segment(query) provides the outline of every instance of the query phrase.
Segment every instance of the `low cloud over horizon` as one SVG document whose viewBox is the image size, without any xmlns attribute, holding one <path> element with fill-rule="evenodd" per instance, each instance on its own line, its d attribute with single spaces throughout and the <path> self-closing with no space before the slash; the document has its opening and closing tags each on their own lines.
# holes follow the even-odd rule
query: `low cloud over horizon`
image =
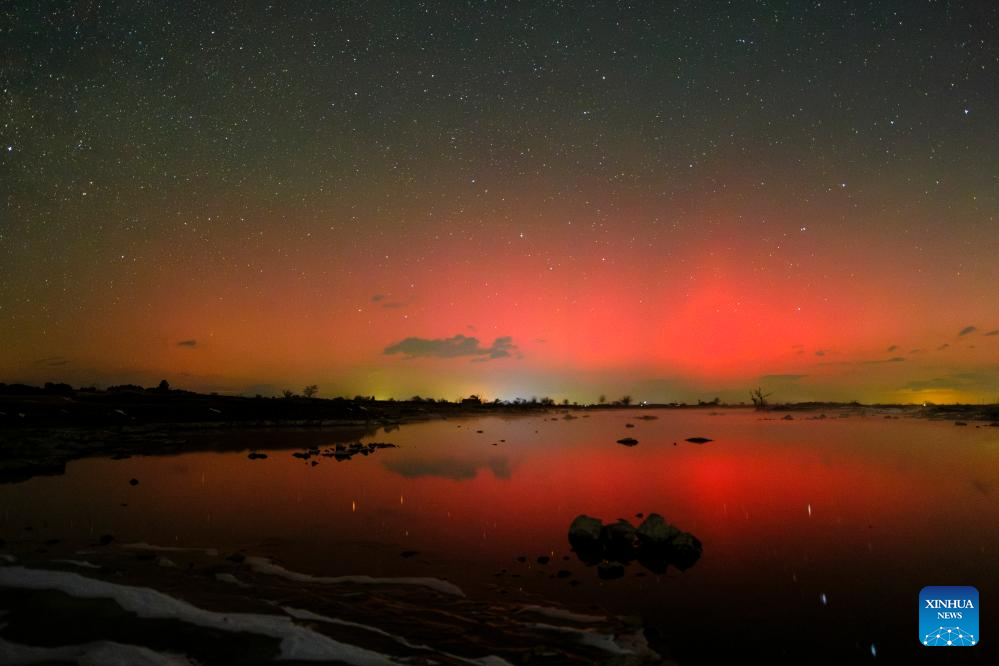
<svg viewBox="0 0 999 666">
<path fill-rule="evenodd" d="M 518 352 L 518 348 L 513 342 L 512 336 L 497 337 L 489 347 L 481 347 L 478 338 L 458 334 L 452 337 L 433 339 L 410 337 L 384 348 L 384 355 L 403 354 L 407 358 L 446 358 L 473 357 L 472 361 L 484 361 L 492 359 L 507 358 Z"/>
</svg>

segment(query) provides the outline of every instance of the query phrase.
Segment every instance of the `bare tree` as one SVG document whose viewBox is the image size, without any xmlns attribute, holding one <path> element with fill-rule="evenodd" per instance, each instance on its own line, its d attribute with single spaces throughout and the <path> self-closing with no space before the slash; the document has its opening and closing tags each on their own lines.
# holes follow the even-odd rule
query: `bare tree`
<svg viewBox="0 0 999 666">
<path fill-rule="evenodd" d="M 626 395 L 621 398 L 619 402 L 624 406 L 629 406 L 632 402 L 633 401 L 632 396 L 628 395 Z"/>
<path fill-rule="evenodd" d="M 767 398 L 773 394 L 769 393 L 764 394 L 761 387 L 758 387 L 750 391 L 750 395 L 755 409 L 758 411 L 764 411 L 767 407 Z"/>
<path fill-rule="evenodd" d="M 605 404 L 607 400 L 605 395 L 601 394 L 598 399 L 599 404 L 603 405 L 604 404 Z"/>
<path fill-rule="evenodd" d="M 282 391 L 282 394 L 285 399 L 289 399 L 294 397 L 294 392 L 288 389 L 286 389 Z"/>
<path fill-rule="evenodd" d="M 307 398 L 313 398 L 318 392 L 318 385 L 309 385 L 304 387 L 302 393 Z"/>
</svg>

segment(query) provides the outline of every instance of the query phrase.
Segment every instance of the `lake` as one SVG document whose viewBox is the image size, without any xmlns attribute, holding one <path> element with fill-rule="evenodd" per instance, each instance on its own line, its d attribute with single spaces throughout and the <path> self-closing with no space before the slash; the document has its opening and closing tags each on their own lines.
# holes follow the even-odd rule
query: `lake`
<svg viewBox="0 0 999 666">
<path fill-rule="evenodd" d="M 628 617 L 656 653 L 682 664 L 717 663 L 758 653 L 776 661 L 804 659 L 811 663 L 906 662 L 930 660 L 917 638 L 918 593 L 927 585 L 971 585 L 990 603 L 999 594 L 999 428 L 856 412 L 798 413 L 790 420 L 743 410 L 669 410 L 617 409 L 427 421 L 346 434 L 333 430 L 202 431 L 187 438 L 193 453 L 120 459 L 90 458 L 68 463 L 65 474 L 0 486 L 0 530 L 12 563 L 69 570 L 86 577 L 89 567 L 122 568 L 124 580 L 187 594 L 174 568 L 225 574 L 217 580 L 237 581 L 241 597 L 253 598 L 253 585 L 267 580 L 267 570 L 247 564 L 263 561 L 313 576 L 359 576 L 440 580 L 458 586 L 470 600 L 558 608 L 581 615 Z M 606 581 L 570 549 L 568 528 L 578 514 L 639 524 L 652 512 L 699 540 L 702 555 L 684 570 L 671 566 L 663 573 L 636 561 L 625 563 L 622 577 Z M 986 653 L 979 647 L 946 656 L 961 663 L 986 663 Z M 353 441 L 395 444 L 346 456 Z M 29 630 L 0 633 L 7 641 L 28 643 Z M 411 644 L 426 641 L 428 635 L 405 635 Z M 626 436 L 639 441 L 631 447 L 616 442 Z M 227 570 L 209 562 L 214 550 Z M 249 459 L 247 451 L 263 452 L 267 458 Z M 703 445 L 685 441 L 691 437 L 710 438 Z M 458 652 L 463 641 L 452 636 L 449 643 Z M 513 662 L 526 651 L 503 656 Z"/>
</svg>

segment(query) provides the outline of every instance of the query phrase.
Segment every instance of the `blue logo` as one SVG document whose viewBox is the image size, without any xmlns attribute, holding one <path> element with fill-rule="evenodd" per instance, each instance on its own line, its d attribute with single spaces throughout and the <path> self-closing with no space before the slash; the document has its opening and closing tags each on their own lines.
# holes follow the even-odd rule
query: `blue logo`
<svg viewBox="0 0 999 666">
<path fill-rule="evenodd" d="M 969 586 L 929 586 L 922 589 L 919 596 L 919 642 L 926 646 L 975 646 L 979 641 L 979 593 L 976 588 Z"/>
</svg>

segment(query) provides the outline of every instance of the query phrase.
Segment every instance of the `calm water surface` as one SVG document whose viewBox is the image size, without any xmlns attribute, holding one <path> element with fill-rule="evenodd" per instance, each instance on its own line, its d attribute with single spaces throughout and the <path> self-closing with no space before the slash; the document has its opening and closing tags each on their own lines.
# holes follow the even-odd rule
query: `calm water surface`
<svg viewBox="0 0 999 666">
<path fill-rule="evenodd" d="M 3 532 L 9 542 L 58 538 L 82 543 L 109 532 L 119 541 L 240 550 L 276 558 L 289 568 L 324 574 L 422 575 L 446 577 L 478 595 L 521 589 L 584 610 L 593 606 L 642 618 L 662 651 L 683 663 L 705 663 L 764 649 L 776 655 L 812 655 L 814 661 L 933 661 L 916 641 L 917 594 L 926 585 L 973 585 L 986 604 L 999 597 L 999 428 L 956 427 L 950 422 L 872 417 L 766 420 L 747 412 L 616 410 L 566 420 L 561 412 L 525 417 L 434 421 L 375 431 L 361 441 L 391 442 L 399 446 L 341 462 L 322 457 L 303 461 L 290 453 L 337 443 L 335 432 L 219 432 L 202 436 L 268 452 L 266 460 L 248 460 L 246 452 L 81 460 L 68 465 L 66 474 L 0 487 Z M 608 521 L 656 511 L 703 542 L 703 556 L 691 569 L 658 575 L 632 562 L 621 580 L 603 581 L 570 551 L 566 533 L 573 518 L 582 512 Z M 988 663 L 981 646 L 961 652 L 960 661 Z M 615 443 L 626 435 L 640 440 L 633 448 Z M 697 435 L 714 440 L 701 446 L 683 441 Z"/>
</svg>

